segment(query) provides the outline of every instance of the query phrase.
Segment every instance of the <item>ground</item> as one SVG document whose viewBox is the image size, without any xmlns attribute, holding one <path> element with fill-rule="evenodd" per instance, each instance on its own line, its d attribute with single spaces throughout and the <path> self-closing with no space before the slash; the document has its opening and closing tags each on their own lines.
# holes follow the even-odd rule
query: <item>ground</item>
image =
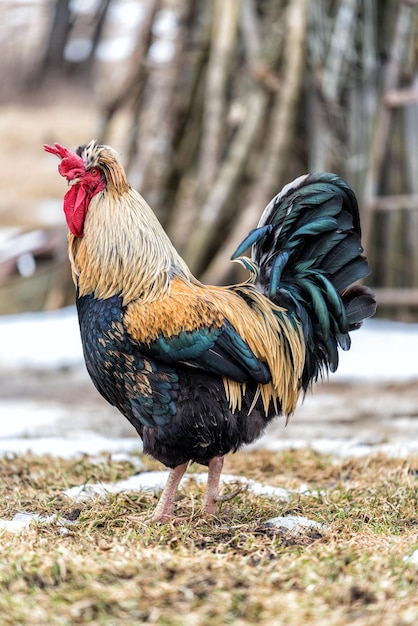
<svg viewBox="0 0 418 626">
<path fill-rule="evenodd" d="M 56 456 L 27 454 L 0 459 L 0 519 L 12 519 L 17 511 L 39 515 L 38 521 L 21 530 L 0 530 L 0 617 L 5 626 L 90 624 L 108 626 L 143 623 L 170 626 L 215 626 L 252 624 L 298 626 L 302 623 L 314 626 L 414 626 L 418 618 L 418 546 L 416 510 L 416 487 L 418 459 L 390 459 L 383 454 L 341 459 L 304 449 L 275 452 L 242 452 L 228 458 L 225 471 L 283 489 L 284 497 L 253 490 L 251 482 L 247 490 L 236 492 L 237 484 L 223 486 L 223 492 L 233 496 L 222 504 L 217 518 L 203 519 L 201 506 L 204 490 L 193 470 L 180 493 L 175 513 L 184 519 L 174 524 L 145 524 L 157 499 L 152 491 L 125 490 L 113 493 L 107 486 L 151 474 L 157 465 L 142 456 L 83 455 L 66 460 Z M 89 483 L 105 485 L 103 496 L 75 498 L 74 485 L 84 490 Z M 314 527 L 288 531 L 283 523 L 293 515 L 312 521 Z"/>
</svg>

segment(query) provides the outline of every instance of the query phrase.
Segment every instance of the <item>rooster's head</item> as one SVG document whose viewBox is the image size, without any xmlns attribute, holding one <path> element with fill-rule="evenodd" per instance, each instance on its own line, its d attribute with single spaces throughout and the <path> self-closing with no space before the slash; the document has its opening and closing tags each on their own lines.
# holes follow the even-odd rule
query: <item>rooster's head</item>
<svg viewBox="0 0 418 626">
<path fill-rule="evenodd" d="M 44 145 L 45 151 L 52 153 L 62 159 L 57 169 L 61 175 L 66 178 L 70 187 L 64 198 L 64 210 L 68 226 L 71 232 L 77 237 L 83 237 L 84 223 L 92 197 L 104 190 L 122 193 L 129 188 L 124 171 L 117 158 L 116 154 L 112 148 L 98 144 L 95 139 L 88 144 L 78 147 L 75 153 L 57 143 L 53 146 Z"/>
</svg>

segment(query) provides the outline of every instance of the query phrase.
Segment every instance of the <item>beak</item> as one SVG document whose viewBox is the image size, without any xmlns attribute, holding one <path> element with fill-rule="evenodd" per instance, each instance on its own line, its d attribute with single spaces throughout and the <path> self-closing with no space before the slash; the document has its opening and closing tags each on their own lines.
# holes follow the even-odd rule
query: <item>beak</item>
<svg viewBox="0 0 418 626">
<path fill-rule="evenodd" d="M 77 177 L 68 181 L 68 186 L 71 186 L 79 184 L 81 181 L 81 177 Z"/>
</svg>

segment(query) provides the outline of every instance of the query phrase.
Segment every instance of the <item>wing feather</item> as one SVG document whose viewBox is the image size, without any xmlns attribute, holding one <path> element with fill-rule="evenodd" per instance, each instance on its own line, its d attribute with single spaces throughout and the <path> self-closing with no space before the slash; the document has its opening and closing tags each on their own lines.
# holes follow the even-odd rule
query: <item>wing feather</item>
<svg viewBox="0 0 418 626">
<path fill-rule="evenodd" d="M 138 300 L 128 305 L 124 319 L 127 332 L 140 352 L 158 361 L 173 365 L 177 363 L 194 366 L 217 375 L 228 377 L 238 382 L 247 382 L 251 380 L 264 384 L 271 380 L 270 372 L 266 364 L 253 353 L 248 344 L 240 335 L 233 325 L 205 295 L 204 288 L 197 289 L 191 284 L 186 285 L 180 280 L 174 279 L 168 296 L 163 299 L 144 304 Z M 243 300 L 242 305 L 248 308 Z"/>
</svg>

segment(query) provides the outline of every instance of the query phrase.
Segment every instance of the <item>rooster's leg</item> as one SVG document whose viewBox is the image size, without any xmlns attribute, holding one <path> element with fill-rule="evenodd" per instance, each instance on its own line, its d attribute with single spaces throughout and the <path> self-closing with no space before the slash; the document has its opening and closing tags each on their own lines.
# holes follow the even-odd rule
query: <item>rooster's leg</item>
<svg viewBox="0 0 418 626">
<path fill-rule="evenodd" d="M 188 466 L 188 462 L 178 466 L 171 470 L 168 479 L 152 516 L 149 521 L 152 522 L 167 522 L 172 516 L 172 512 L 174 499 L 177 488 Z"/>
<path fill-rule="evenodd" d="M 217 514 L 218 510 L 217 502 L 219 501 L 219 483 L 224 460 L 224 456 L 217 456 L 210 460 L 208 467 L 208 471 L 207 488 L 204 506 L 204 510 L 206 514 L 215 515 Z"/>
</svg>

